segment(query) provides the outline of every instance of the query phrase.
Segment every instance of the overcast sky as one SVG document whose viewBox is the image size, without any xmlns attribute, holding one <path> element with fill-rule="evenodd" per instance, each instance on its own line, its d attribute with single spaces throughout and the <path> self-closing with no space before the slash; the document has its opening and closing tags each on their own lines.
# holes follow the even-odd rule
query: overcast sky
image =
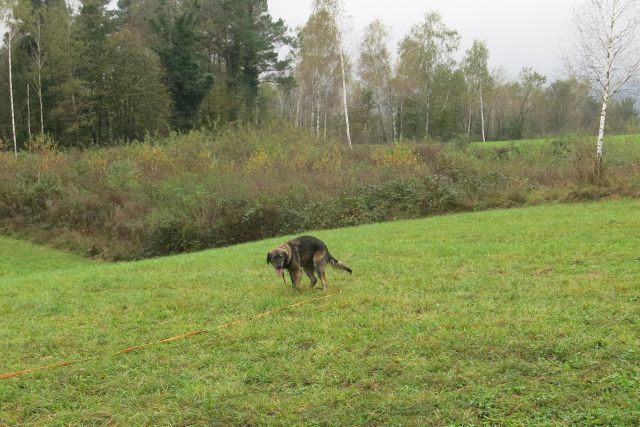
<svg viewBox="0 0 640 427">
<path fill-rule="evenodd" d="M 529 66 L 551 79 L 566 77 L 561 63 L 562 46 L 570 35 L 572 10 L 576 0 L 408 0 L 343 0 L 348 14 L 352 16 L 353 27 L 352 36 L 352 53 L 356 53 L 355 45 L 359 42 L 364 27 L 375 18 L 379 18 L 387 25 L 392 27 L 394 51 L 398 42 L 409 30 L 412 25 L 421 22 L 426 12 L 435 10 L 442 13 L 445 22 L 449 27 L 458 31 L 462 38 L 460 49 L 462 53 L 469 47 L 474 39 L 486 40 L 490 53 L 490 68 L 503 67 L 510 78 L 516 78 L 523 66 Z M 295 28 L 305 23 L 311 11 L 311 0 L 268 0 L 271 15 L 275 18 L 282 18 L 290 27 Z"/>
</svg>

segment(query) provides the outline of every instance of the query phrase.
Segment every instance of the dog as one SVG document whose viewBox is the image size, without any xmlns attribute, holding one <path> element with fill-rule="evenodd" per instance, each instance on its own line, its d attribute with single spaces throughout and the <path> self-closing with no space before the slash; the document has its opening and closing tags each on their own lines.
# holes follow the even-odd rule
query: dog
<svg viewBox="0 0 640 427">
<path fill-rule="evenodd" d="M 352 273 L 352 269 L 348 266 L 331 255 L 325 243 L 315 237 L 309 236 L 300 236 L 276 247 L 267 254 L 267 265 L 272 264 L 275 268 L 277 275 L 284 278 L 284 269 L 288 269 L 291 279 L 293 288 L 298 289 L 302 275 L 302 269 L 310 279 L 312 288 L 315 286 L 319 278 L 323 286 L 323 290 L 327 291 L 327 282 L 325 272 L 326 265 L 329 264 L 336 268 Z"/>
</svg>

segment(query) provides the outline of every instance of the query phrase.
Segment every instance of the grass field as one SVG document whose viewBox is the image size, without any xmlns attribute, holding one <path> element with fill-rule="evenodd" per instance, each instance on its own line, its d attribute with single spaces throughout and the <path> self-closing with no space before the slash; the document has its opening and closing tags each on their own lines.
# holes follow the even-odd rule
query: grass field
<svg viewBox="0 0 640 427">
<path fill-rule="evenodd" d="M 69 268 L 76 268 L 83 265 L 92 265 L 93 263 L 80 256 L 52 250 L 45 247 L 18 240 L 10 239 L 0 236 L 0 281 L 9 277 L 63 270 Z"/>
<path fill-rule="evenodd" d="M 640 425 L 640 200 L 622 200 L 588 204 L 560 205 L 439 217 L 313 233 L 326 241 L 333 254 L 354 268 L 354 275 L 328 271 L 330 291 L 342 290 L 330 298 L 217 331 L 216 325 L 323 294 L 318 290 L 291 291 L 265 264 L 266 252 L 283 238 L 186 255 L 132 263 L 97 264 L 7 240 L 0 240 L 3 256 L 0 289 L 0 373 L 102 354 L 108 355 L 69 367 L 0 380 L 0 425 L 610 425 Z M 210 333 L 122 355 L 108 356 L 119 349 L 199 329 L 210 329 Z"/>
<path fill-rule="evenodd" d="M 493 148 L 510 147 L 525 148 L 544 147 L 549 145 L 554 141 L 560 141 L 570 139 L 569 137 L 555 137 L 551 138 L 526 139 L 510 141 L 490 141 L 484 142 L 478 141 L 471 143 L 471 147 L 478 148 L 484 147 L 487 148 Z M 630 147 L 625 144 L 640 144 L 640 135 L 636 134 L 632 134 L 628 135 L 607 135 L 605 142 L 606 148 L 609 148 L 609 144 L 618 145 L 624 145 L 625 149 Z M 594 151 L 595 149 L 596 135 L 591 136 L 582 136 L 579 138 L 588 141 L 593 140 Z"/>
</svg>

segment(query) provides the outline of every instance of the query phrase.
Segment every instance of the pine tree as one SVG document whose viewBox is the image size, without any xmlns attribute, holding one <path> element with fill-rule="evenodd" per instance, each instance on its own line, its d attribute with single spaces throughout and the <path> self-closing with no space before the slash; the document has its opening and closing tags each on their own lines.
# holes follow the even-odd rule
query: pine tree
<svg viewBox="0 0 640 427">
<path fill-rule="evenodd" d="M 209 59 L 203 42 L 202 35 L 199 3 L 195 1 L 188 1 L 178 5 L 169 5 L 166 0 L 163 0 L 154 25 L 158 38 L 157 50 L 166 71 L 166 83 L 173 101 L 172 128 L 182 131 L 187 131 L 196 126 L 200 107 L 202 102 L 213 82 L 213 76 L 209 70 L 208 63 Z"/>
<path fill-rule="evenodd" d="M 106 10 L 110 0 L 83 0 L 79 15 L 76 20 L 73 32 L 75 60 L 75 72 L 85 88 L 86 96 L 86 102 L 84 113 L 86 122 L 84 126 L 91 136 L 94 145 L 100 145 L 110 142 L 112 138 L 110 131 L 105 103 L 108 90 L 105 86 L 104 74 L 107 64 L 105 59 L 106 53 L 106 43 L 109 36 L 114 30 L 113 14 Z"/>
</svg>

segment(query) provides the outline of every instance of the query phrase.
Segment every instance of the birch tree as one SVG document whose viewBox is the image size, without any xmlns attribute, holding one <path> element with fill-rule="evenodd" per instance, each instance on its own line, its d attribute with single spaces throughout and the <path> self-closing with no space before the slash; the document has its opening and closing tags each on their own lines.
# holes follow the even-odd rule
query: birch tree
<svg viewBox="0 0 640 427">
<path fill-rule="evenodd" d="M 300 122 L 306 122 L 314 128 L 317 138 L 320 138 L 320 130 L 324 121 L 326 134 L 326 122 L 322 116 L 327 117 L 331 102 L 336 98 L 336 91 L 339 80 L 337 76 L 340 66 L 339 55 L 336 42 L 338 29 L 335 22 L 326 10 L 317 10 L 309 18 L 306 24 L 299 32 L 299 49 L 295 72 L 295 76 L 298 83 L 297 93 L 298 101 L 297 111 L 301 108 L 307 112 L 305 121 L 300 117 Z"/>
<path fill-rule="evenodd" d="M 340 71 L 340 75 L 342 86 L 342 108 L 344 116 L 347 142 L 350 149 L 352 148 L 352 144 L 349 119 L 347 89 L 347 68 L 344 42 L 345 36 L 348 31 L 348 24 L 346 14 L 342 0 L 314 0 L 314 12 L 318 12 L 325 11 L 334 23 L 337 30 L 335 34 L 336 35 L 335 42 L 339 58 Z"/>
<path fill-rule="evenodd" d="M 467 51 L 463 60 L 463 69 L 470 95 L 470 100 L 468 124 L 467 134 L 470 136 L 473 113 L 473 105 L 476 99 L 479 100 L 482 140 L 486 142 L 484 103 L 483 91 L 489 86 L 490 76 L 488 68 L 488 63 L 489 51 L 484 41 L 474 40 L 472 47 Z"/>
<path fill-rule="evenodd" d="M 429 137 L 431 132 L 432 104 L 437 76 L 443 72 L 451 70 L 454 64 L 453 53 L 458 49 L 460 37 L 456 31 L 448 28 L 443 21 L 441 15 L 435 11 L 426 15 L 423 23 L 414 25 L 407 36 L 399 44 L 399 54 L 398 73 L 404 93 L 423 106 L 425 137 Z"/>
<path fill-rule="evenodd" d="M 15 10 L 17 6 L 17 1 L 7 0 L 3 0 L 0 4 L 1 23 L 5 26 L 6 32 L 4 36 L 4 40 L 8 54 L 8 70 L 9 88 L 10 102 L 11 122 L 13 146 L 15 155 L 17 158 L 17 142 L 15 118 L 15 109 L 13 83 L 12 58 L 13 43 L 18 31 L 19 22 L 15 15 Z"/>
<path fill-rule="evenodd" d="M 540 97 L 543 93 L 543 86 L 546 82 L 546 77 L 538 73 L 529 67 L 524 67 L 519 76 L 519 82 L 513 85 L 514 92 L 517 102 L 517 114 L 512 121 L 512 137 L 519 139 L 523 137 L 525 133 L 525 128 L 529 114 Z"/>
<path fill-rule="evenodd" d="M 30 51 L 31 56 L 35 70 L 35 75 L 33 81 L 33 85 L 36 91 L 39 103 L 40 134 L 44 134 L 44 119 L 43 96 L 42 76 L 44 65 L 42 30 L 42 20 L 40 11 L 36 10 L 34 16 L 34 21 L 30 33 L 30 40 L 32 45 Z"/>
<path fill-rule="evenodd" d="M 397 141 L 396 128 L 396 116 L 393 86 L 393 70 L 390 52 L 388 48 L 390 36 L 390 29 L 377 19 L 366 27 L 360 46 L 359 69 L 359 75 L 364 85 L 372 92 L 381 123 L 383 138 L 386 142 L 385 116 L 388 115 L 391 120 L 391 136 L 393 141 Z"/>
<path fill-rule="evenodd" d="M 596 146 L 596 178 L 601 181 L 603 172 L 603 156 L 607 111 L 613 97 L 640 80 L 640 0 L 585 0 L 575 14 L 575 38 L 567 59 L 570 71 L 579 78 L 590 83 L 599 96 L 602 103 Z"/>
</svg>

